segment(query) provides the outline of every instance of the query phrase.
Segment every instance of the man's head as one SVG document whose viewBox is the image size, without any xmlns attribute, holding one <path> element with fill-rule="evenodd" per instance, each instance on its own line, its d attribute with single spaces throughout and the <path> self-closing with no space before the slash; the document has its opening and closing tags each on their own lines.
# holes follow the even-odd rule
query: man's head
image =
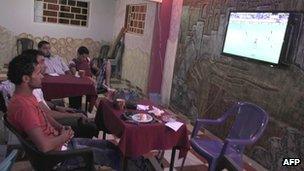
<svg viewBox="0 0 304 171">
<path fill-rule="evenodd" d="M 44 60 L 44 54 L 40 51 L 32 49 L 28 50 L 23 51 L 21 55 L 26 57 L 35 56 L 36 56 L 36 61 L 33 61 L 39 64 L 41 68 L 41 73 L 44 74 L 45 72 L 46 66 L 44 62 L 45 58 Z"/>
<path fill-rule="evenodd" d="M 78 57 L 83 58 L 89 57 L 89 50 L 84 46 L 80 46 L 82 47 L 79 47 L 77 51 L 78 55 Z"/>
<path fill-rule="evenodd" d="M 33 89 L 42 87 L 41 86 L 41 80 L 43 77 L 41 74 L 41 68 L 37 61 L 36 56 L 32 55 L 26 55 L 28 56 L 20 55 L 16 57 L 9 63 L 8 71 L 7 75 L 9 80 L 17 86 L 21 86 L 21 87 Z"/>
<path fill-rule="evenodd" d="M 46 41 L 40 41 L 38 44 L 38 49 L 43 53 L 44 57 L 48 57 L 48 59 L 51 55 L 50 50 L 51 50 L 50 43 Z"/>
</svg>

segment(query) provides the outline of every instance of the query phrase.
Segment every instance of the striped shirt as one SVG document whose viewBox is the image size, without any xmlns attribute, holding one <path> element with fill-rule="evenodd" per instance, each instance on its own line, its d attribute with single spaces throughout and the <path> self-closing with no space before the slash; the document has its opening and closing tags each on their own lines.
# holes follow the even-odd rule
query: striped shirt
<svg viewBox="0 0 304 171">
<path fill-rule="evenodd" d="M 49 57 L 50 58 L 45 57 L 45 62 L 44 60 L 46 67 L 45 73 L 48 74 L 53 74 L 55 73 L 60 75 L 64 75 L 66 71 L 70 70 L 69 69 L 67 65 L 65 63 L 61 57 L 57 56 L 53 56 Z"/>
</svg>

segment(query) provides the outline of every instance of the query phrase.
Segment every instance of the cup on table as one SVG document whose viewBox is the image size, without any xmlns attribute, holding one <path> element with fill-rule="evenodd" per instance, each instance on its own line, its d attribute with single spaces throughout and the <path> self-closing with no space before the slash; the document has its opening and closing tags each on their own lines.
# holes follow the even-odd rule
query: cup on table
<svg viewBox="0 0 304 171">
<path fill-rule="evenodd" d="M 115 96 L 115 91 L 117 90 L 113 89 L 108 89 L 108 92 L 107 90 L 106 95 L 107 99 L 112 100 L 113 100 L 114 94 Z"/>
<path fill-rule="evenodd" d="M 85 70 L 79 70 L 78 73 L 81 78 L 85 77 Z"/>
<path fill-rule="evenodd" d="M 118 110 L 122 110 L 125 109 L 125 100 L 123 99 L 118 99 L 120 98 L 116 99 L 115 104 L 117 105 L 115 105 Z"/>
</svg>

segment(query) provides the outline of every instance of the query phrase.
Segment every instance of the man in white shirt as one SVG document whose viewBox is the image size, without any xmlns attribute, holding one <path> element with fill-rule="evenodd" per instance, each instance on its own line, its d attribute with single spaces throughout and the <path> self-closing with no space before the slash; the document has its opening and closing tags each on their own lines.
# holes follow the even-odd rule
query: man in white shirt
<svg viewBox="0 0 304 171">
<path fill-rule="evenodd" d="M 38 50 L 40 50 L 45 58 L 44 61 L 46 67 L 45 72 L 47 74 L 51 74 L 49 75 L 55 74 L 62 75 L 67 74 L 71 74 L 69 68 L 63 60 L 62 58 L 56 55 L 57 56 L 52 56 L 50 51 L 51 49 L 49 42 L 45 41 L 40 41 L 38 44 Z"/>
<path fill-rule="evenodd" d="M 69 68 L 66 64 L 61 57 L 57 56 L 52 56 L 50 51 L 51 49 L 50 43 L 46 41 L 40 41 L 38 44 L 38 50 L 39 50 L 43 53 L 44 59 L 44 63 L 46 67 L 44 73 L 42 74 L 46 74 L 51 75 L 53 76 L 58 75 L 72 74 Z M 69 106 L 78 110 L 81 110 L 81 102 L 82 96 L 77 96 L 79 97 L 69 97 Z"/>
</svg>

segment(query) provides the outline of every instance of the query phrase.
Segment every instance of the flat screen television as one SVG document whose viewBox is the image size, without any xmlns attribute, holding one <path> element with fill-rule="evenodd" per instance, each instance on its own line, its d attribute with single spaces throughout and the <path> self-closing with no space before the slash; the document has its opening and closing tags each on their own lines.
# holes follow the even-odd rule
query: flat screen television
<svg viewBox="0 0 304 171">
<path fill-rule="evenodd" d="M 230 12 L 223 46 L 222 50 L 222 54 L 224 55 L 242 57 L 265 62 L 273 64 L 279 64 L 280 60 L 284 47 L 284 42 L 285 36 L 287 29 L 290 12 L 275 12 L 277 13 L 269 12 Z"/>
</svg>

